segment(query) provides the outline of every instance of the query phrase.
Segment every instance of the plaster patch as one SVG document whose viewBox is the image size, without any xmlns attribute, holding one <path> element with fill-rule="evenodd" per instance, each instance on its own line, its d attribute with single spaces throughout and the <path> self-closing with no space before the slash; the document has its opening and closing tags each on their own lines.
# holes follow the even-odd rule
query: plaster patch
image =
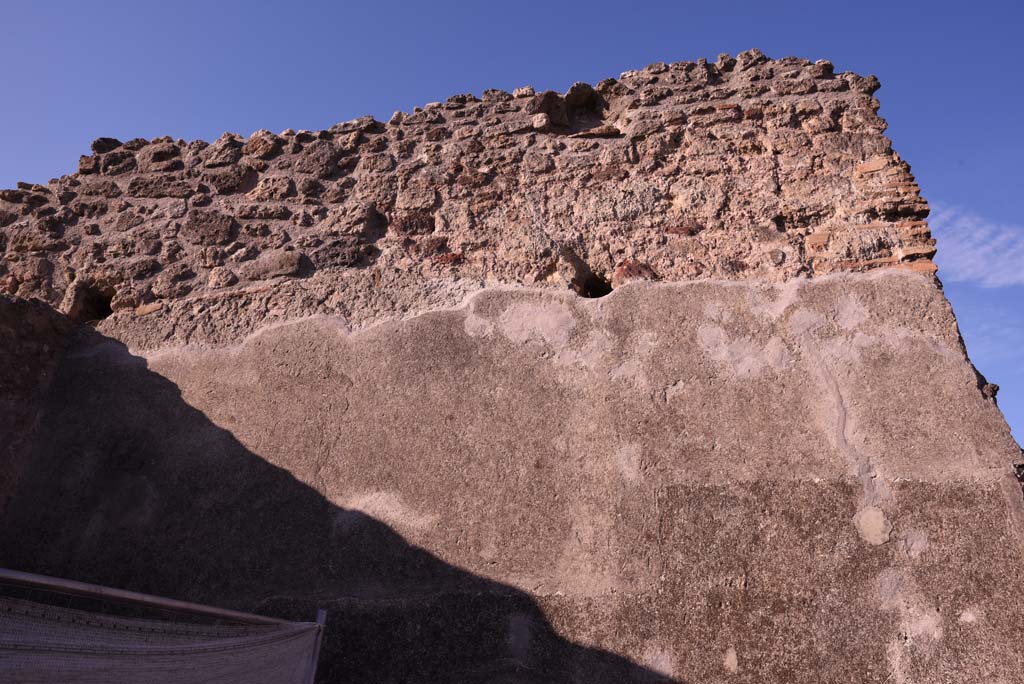
<svg viewBox="0 0 1024 684">
<path fill-rule="evenodd" d="M 723 660 L 723 666 L 728 674 L 736 674 L 739 672 L 738 657 L 735 647 L 730 646 L 725 653 Z"/>
<path fill-rule="evenodd" d="M 803 282 L 797 278 L 780 285 L 757 293 L 755 303 L 750 307 L 753 313 L 770 319 L 774 321 L 784 314 L 797 299 Z"/>
<path fill-rule="evenodd" d="M 868 506 L 859 510 L 854 517 L 854 522 L 862 539 L 872 545 L 882 545 L 889 541 L 892 526 L 881 509 L 875 506 Z"/>
<path fill-rule="evenodd" d="M 339 499 L 331 496 L 331 502 L 340 507 L 351 510 L 359 511 L 369 516 L 380 520 L 400 529 L 424 530 L 433 527 L 439 519 L 438 515 L 419 511 L 407 505 L 397 493 L 383 491 L 372 491 L 353 495 Z"/>
<path fill-rule="evenodd" d="M 743 337 L 731 340 L 724 328 L 711 324 L 700 325 L 697 331 L 697 340 L 704 352 L 713 359 L 731 366 L 737 375 L 755 375 L 767 368 L 780 369 L 790 362 L 790 352 L 780 337 L 771 337 L 763 346 L 750 338 Z"/>
<path fill-rule="evenodd" d="M 636 443 L 632 443 L 621 446 L 616 452 L 615 461 L 617 466 L 624 479 L 630 482 L 634 482 L 640 478 L 642 463 L 642 448 L 640 444 Z"/>
<path fill-rule="evenodd" d="M 728 322 L 732 317 L 732 313 L 719 302 L 709 302 L 704 309 L 705 316 L 712 321 L 721 322 Z"/>
<path fill-rule="evenodd" d="M 799 336 L 809 332 L 813 332 L 824 324 L 824 317 L 818 312 L 807 309 L 798 309 L 789 317 L 789 328 L 794 335 Z"/>
<path fill-rule="evenodd" d="M 612 368 L 609 372 L 609 379 L 630 382 L 635 386 L 641 388 L 647 387 L 649 383 L 644 367 L 646 362 L 657 348 L 657 335 L 650 332 L 641 334 L 635 343 L 634 351 L 626 356 L 626 360 Z"/>
<path fill-rule="evenodd" d="M 929 538 L 926 531 L 915 529 L 907 531 L 902 537 L 901 542 L 902 549 L 905 554 L 911 558 L 916 559 L 929 549 Z"/>
<path fill-rule="evenodd" d="M 900 618 L 900 630 L 906 638 L 898 643 L 899 657 L 894 659 L 900 661 L 903 653 L 911 648 L 929 649 L 944 637 L 944 630 L 941 613 L 929 603 L 917 588 L 911 575 L 895 568 L 890 568 L 883 571 L 878 578 L 878 593 L 883 609 L 897 611 Z M 892 652 L 889 661 L 894 660 Z"/>
<path fill-rule="evenodd" d="M 486 337 L 493 334 L 495 325 L 492 322 L 469 311 L 464 320 L 464 329 L 467 335 L 474 338 L 481 337 Z"/>
<path fill-rule="evenodd" d="M 590 370 L 594 370 L 602 366 L 606 367 L 613 362 L 611 351 L 614 342 L 604 330 L 592 330 L 581 347 L 577 349 L 564 349 L 555 354 L 554 361 L 561 365 L 576 366 Z"/>
<path fill-rule="evenodd" d="M 536 342 L 543 342 L 557 349 L 567 346 L 576 324 L 572 311 L 562 303 L 550 300 L 515 302 L 506 309 L 499 319 L 498 324 L 503 334 L 509 339 L 517 343 Z"/>
<path fill-rule="evenodd" d="M 655 671 L 662 675 L 670 677 L 674 677 L 674 656 L 669 650 L 656 646 L 650 646 L 644 652 L 642 659 L 643 664 L 650 669 Z"/>
<path fill-rule="evenodd" d="M 976 610 L 972 607 L 971 607 L 964 610 L 959 614 L 958 621 L 963 624 L 975 624 L 978 620 L 978 616 Z"/>
<path fill-rule="evenodd" d="M 841 327 L 847 330 L 853 330 L 862 324 L 868 317 L 868 311 L 858 299 L 852 295 L 846 294 L 839 299 L 837 310 L 836 321 Z"/>
</svg>

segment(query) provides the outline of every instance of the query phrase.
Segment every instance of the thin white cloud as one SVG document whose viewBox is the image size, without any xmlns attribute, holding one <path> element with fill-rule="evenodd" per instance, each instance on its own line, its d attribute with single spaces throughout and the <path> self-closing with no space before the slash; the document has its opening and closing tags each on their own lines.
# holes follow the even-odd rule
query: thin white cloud
<svg viewBox="0 0 1024 684">
<path fill-rule="evenodd" d="M 1024 319 L 1017 321 L 1010 318 L 997 311 L 995 320 L 982 320 L 981 312 L 970 311 L 971 316 L 962 315 L 967 306 L 954 307 L 957 312 L 971 359 L 980 366 L 992 369 L 996 368 L 1003 373 L 1022 374 L 1024 367 L 1020 362 L 1024 360 L 1024 354 L 1021 350 L 1021 346 L 1024 341 Z M 1007 362 L 1014 362 L 1007 367 Z"/>
<path fill-rule="evenodd" d="M 976 283 L 984 287 L 1001 287 L 1017 285 L 1024 285 L 1024 227 L 996 223 L 958 208 L 934 204 L 929 223 L 933 234 L 938 239 L 936 261 L 939 266 L 939 275 L 943 280 Z"/>
</svg>

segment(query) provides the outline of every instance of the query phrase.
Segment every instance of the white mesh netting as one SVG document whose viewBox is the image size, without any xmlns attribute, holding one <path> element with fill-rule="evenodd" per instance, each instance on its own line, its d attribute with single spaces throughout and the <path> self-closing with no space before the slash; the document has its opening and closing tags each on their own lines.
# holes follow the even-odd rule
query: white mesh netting
<svg viewBox="0 0 1024 684">
<path fill-rule="evenodd" d="M 287 623 L 275 625 L 202 625 L 118 617 L 0 597 L 0 680 L 6 684 L 97 683 L 159 682 L 168 684 L 243 683 L 306 684 L 313 672 L 319 626 L 315 623 Z"/>
</svg>

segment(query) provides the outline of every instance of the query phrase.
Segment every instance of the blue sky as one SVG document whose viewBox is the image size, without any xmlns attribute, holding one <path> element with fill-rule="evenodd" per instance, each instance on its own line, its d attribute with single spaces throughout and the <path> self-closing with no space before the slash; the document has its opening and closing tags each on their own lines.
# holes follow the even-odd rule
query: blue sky
<svg viewBox="0 0 1024 684">
<path fill-rule="evenodd" d="M 1013 2 L 729 2 L 458 2 L 147 2 L 0 2 L 0 59 L 4 72 L 0 106 L 0 188 L 22 180 L 40 182 L 73 170 L 92 139 L 104 135 L 122 138 L 168 136 L 212 140 L 226 130 L 246 134 L 257 129 L 317 129 L 368 113 L 387 120 L 391 113 L 459 93 L 526 85 L 563 90 L 579 79 L 590 82 L 656 61 L 689 60 L 758 47 L 772 57 L 791 55 L 832 60 L 838 69 L 877 74 L 883 86 L 878 95 L 895 147 L 910 164 L 935 212 L 932 226 L 939 239 L 940 275 L 959 318 L 971 357 L 989 380 L 1003 387 L 998 399 L 1019 440 L 1024 439 L 1024 218 L 1015 208 L 1024 187 L 1024 60 L 1020 55 L 1024 8 Z"/>
</svg>

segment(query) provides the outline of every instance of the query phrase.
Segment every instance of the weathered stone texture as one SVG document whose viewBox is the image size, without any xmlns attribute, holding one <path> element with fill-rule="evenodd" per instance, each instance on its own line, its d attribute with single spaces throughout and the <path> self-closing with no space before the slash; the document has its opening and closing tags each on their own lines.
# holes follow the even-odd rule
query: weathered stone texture
<svg viewBox="0 0 1024 684">
<path fill-rule="evenodd" d="M 996 407 L 981 394 L 942 293 L 921 275 L 884 272 L 771 285 L 760 283 L 629 284 L 602 300 L 514 287 L 478 292 L 463 306 L 349 332 L 333 317 L 271 327 L 228 349 L 169 348 L 138 357 L 102 336 L 81 338 L 66 356 L 46 405 L 47 430 L 35 441 L 32 472 L 0 533 L 7 560 L 21 567 L 253 610 L 306 616 L 317 606 L 330 608 L 323 681 L 609 682 L 730 682 L 732 663 L 744 682 L 879 682 L 1022 682 L 1024 605 L 1018 598 L 1024 554 L 1019 523 L 1024 501 L 1008 466 L 1018 452 Z"/>
<path fill-rule="evenodd" d="M 28 459 L 31 439 L 37 429 L 42 402 L 50 383 L 53 369 L 65 346 L 65 337 L 72 326 L 65 318 L 41 303 L 21 300 L 0 294 L 0 519 L 4 515 L 8 504 L 17 491 L 20 478 Z"/>
<path fill-rule="evenodd" d="M 770 60 L 755 51 L 715 62 L 656 64 L 595 85 L 575 84 L 566 94 L 488 91 L 481 98 L 461 94 L 382 124 L 366 117 L 316 132 L 255 133 L 247 139 L 228 133 L 212 144 L 160 139 L 125 143 L 101 138 L 75 175 L 0 193 L 0 221 L 7 238 L 1 274 L 3 290 L 70 309 L 82 284 L 107 291 L 113 310 L 129 318 L 133 309 L 161 300 L 165 314 L 142 321 L 108 322 L 123 336 L 133 329 L 137 344 L 229 341 L 235 330 L 220 337 L 211 321 L 232 318 L 244 331 L 298 312 L 340 314 L 358 324 L 436 304 L 430 293 L 444 289 L 449 307 L 486 282 L 580 289 L 593 273 L 607 281 L 628 262 L 645 278 L 668 280 L 705 278 L 781 280 L 891 265 L 931 273 L 934 248 L 924 220 L 928 210 L 906 165 L 890 147 L 873 93 L 879 83 L 850 73 L 834 74 L 830 64 L 792 58 Z M 270 250 L 291 252 L 308 267 L 285 273 L 245 265 Z M 382 299 L 378 293 L 381 281 L 404 280 Z M 179 263 L 188 268 L 170 276 L 160 272 Z"/>
<path fill-rule="evenodd" d="M 1012 467 L 1022 454 L 966 353 L 935 273 L 924 199 L 883 133 L 873 77 L 834 73 L 830 64 L 748 52 L 714 62 L 660 64 L 560 94 L 524 88 L 456 96 L 380 123 L 366 117 L 319 131 L 226 135 L 213 143 L 98 139 L 76 175 L 0 193 L 0 434 L 0 565 L 247 610 L 307 619 L 318 606 L 331 611 L 320 672 L 323 682 L 574 682 L 1024 683 L 1024 498 Z"/>
</svg>

